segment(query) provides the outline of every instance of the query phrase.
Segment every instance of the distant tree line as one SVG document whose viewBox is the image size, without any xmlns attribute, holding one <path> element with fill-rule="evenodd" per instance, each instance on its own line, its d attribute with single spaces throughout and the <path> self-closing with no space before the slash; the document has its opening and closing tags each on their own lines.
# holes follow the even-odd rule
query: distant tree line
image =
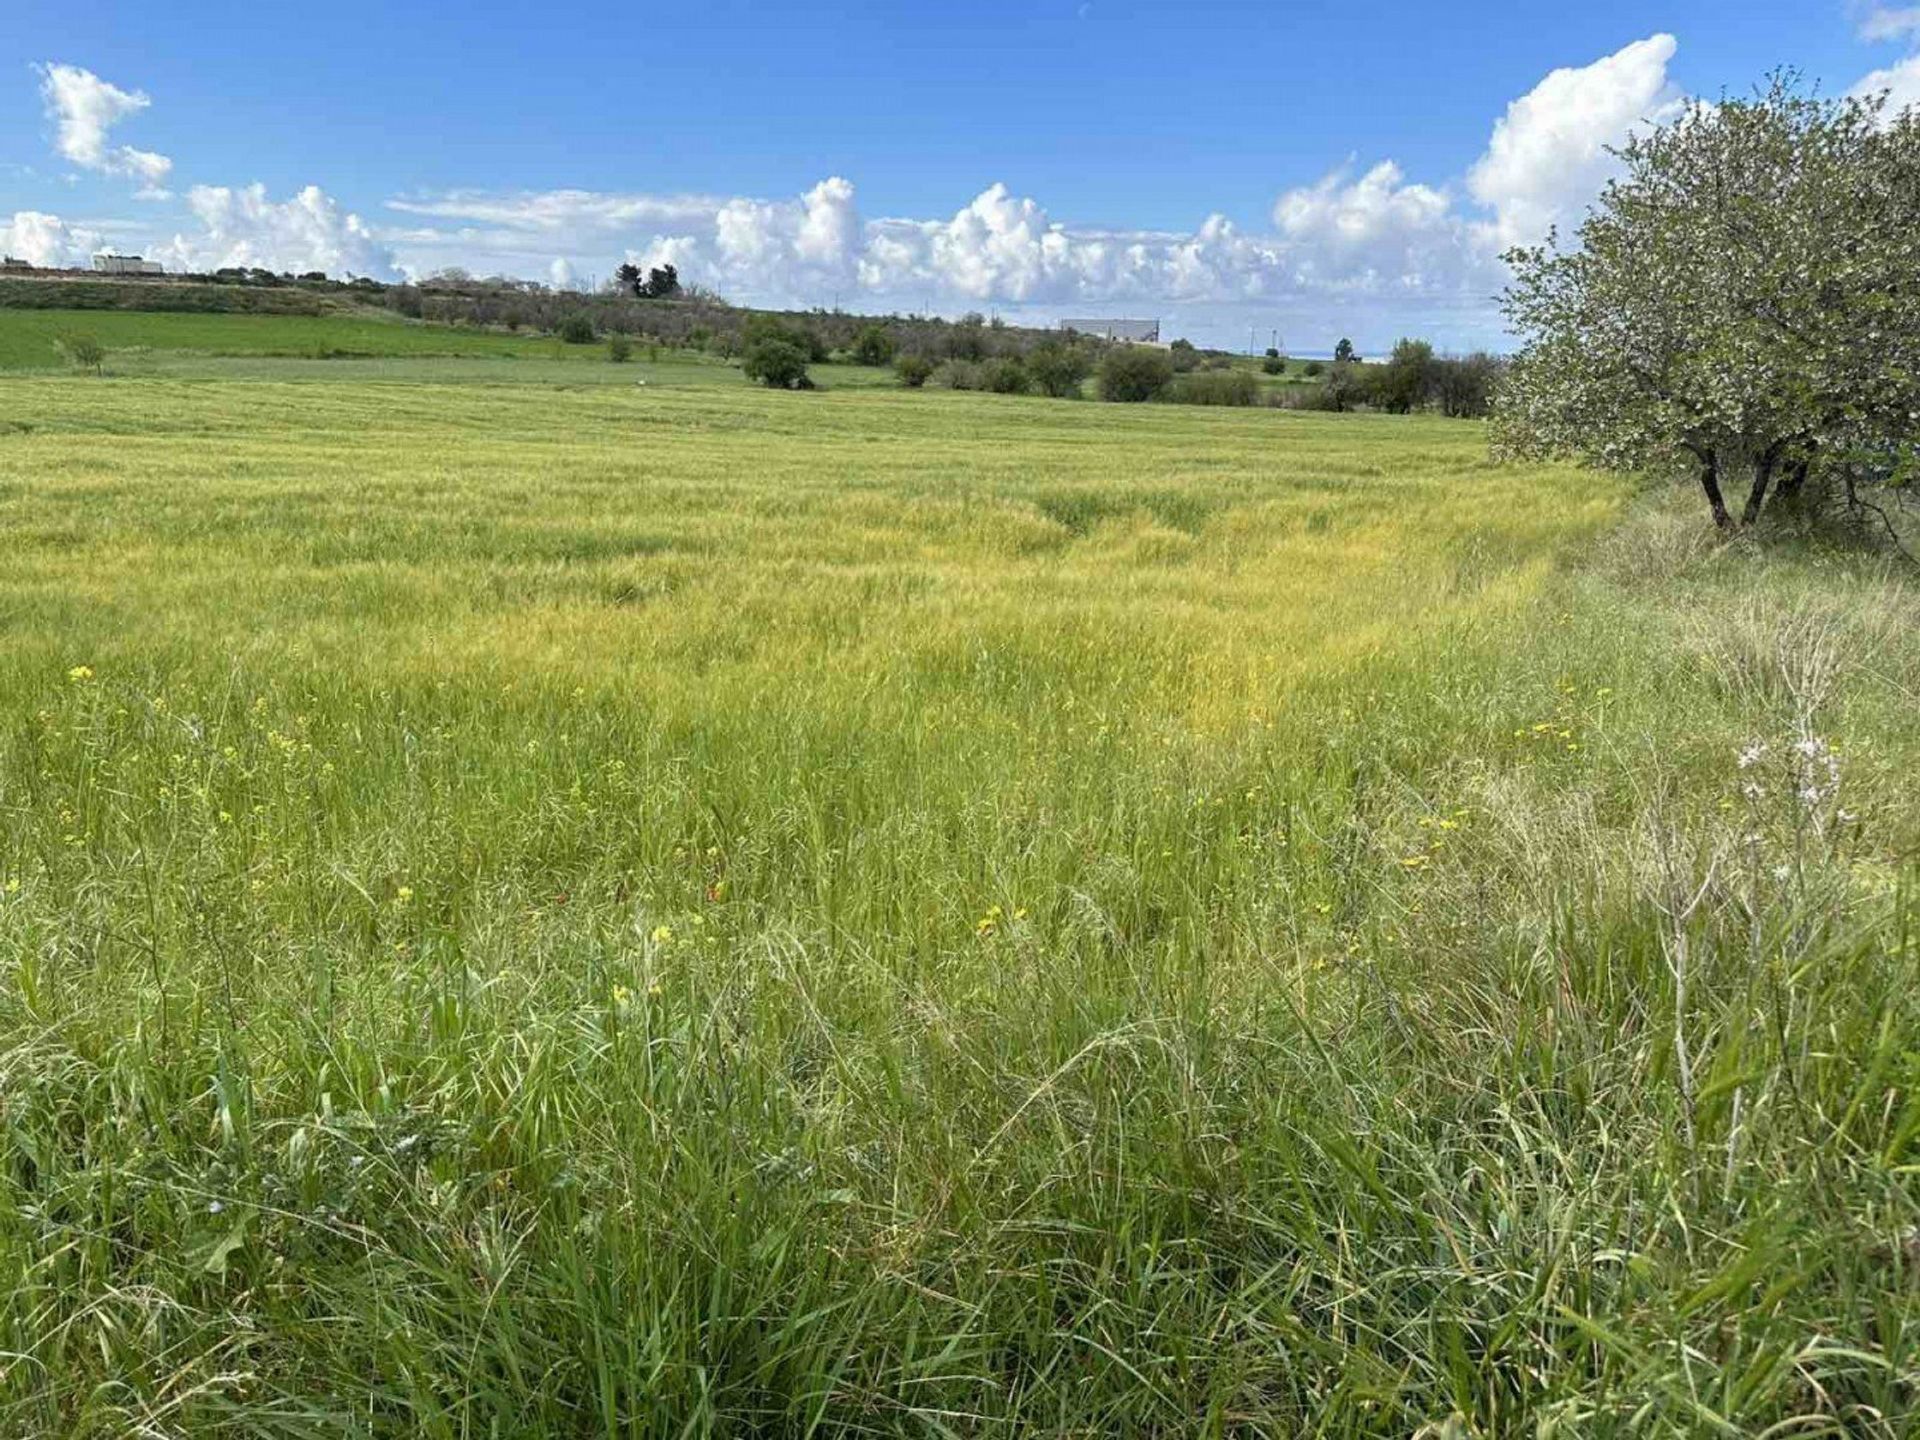
<svg viewBox="0 0 1920 1440">
<path fill-rule="evenodd" d="M 1324 369 L 1319 385 L 1288 397 L 1290 407 L 1338 412 L 1366 409 L 1395 414 L 1431 412 L 1454 418 L 1482 418 L 1488 415 L 1507 362 L 1483 351 L 1456 357 L 1438 355 L 1429 342 L 1409 338 L 1398 341 L 1386 362 L 1368 365 L 1355 360 L 1350 342 L 1343 340 L 1332 365 Z"/>
</svg>

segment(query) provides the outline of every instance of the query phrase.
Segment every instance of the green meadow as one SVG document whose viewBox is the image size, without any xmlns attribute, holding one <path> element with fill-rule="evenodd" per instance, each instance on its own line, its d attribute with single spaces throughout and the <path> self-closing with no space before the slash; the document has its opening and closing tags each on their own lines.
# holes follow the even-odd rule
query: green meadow
<svg viewBox="0 0 1920 1440">
<path fill-rule="evenodd" d="M 605 347 L 567 345 L 553 337 L 423 324 L 372 313 L 325 315 L 248 315 L 107 310 L 11 309 L 0 316 L 0 370 L 59 370 L 64 366 L 56 341 L 70 332 L 94 337 L 110 351 L 110 368 L 118 372 L 137 371 L 159 359 L 191 357 L 297 357 L 327 359 L 450 357 L 537 359 L 580 358 L 606 360 Z"/>
<path fill-rule="evenodd" d="M 1920 1379 L 1920 1042 L 1914 871 L 1920 607 L 1901 569 L 1840 548 L 1719 544 L 1685 498 L 1568 467 L 1494 465 L 1476 422 L 904 392 L 825 366 L 821 393 L 764 392 L 717 363 L 615 366 L 553 344 L 360 321 L 409 340 L 372 361 L 264 359 L 365 349 L 347 321 L 95 314 L 110 373 L 0 377 L 0 1434 L 101 1436 L 1204 1435 L 1910 1435 Z M 0 356 L 32 354 L 57 315 L 6 315 Z"/>
</svg>

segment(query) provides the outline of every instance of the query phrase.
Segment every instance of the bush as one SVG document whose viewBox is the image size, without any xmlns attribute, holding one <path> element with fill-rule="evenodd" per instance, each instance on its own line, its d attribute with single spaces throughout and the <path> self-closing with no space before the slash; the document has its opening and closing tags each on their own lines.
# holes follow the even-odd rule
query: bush
<svg viewBox="0 0 1920 1440">
<path fill-rule="evenodd" d="M 984 318 L 977 314 L 968 314 L 955 324 L 946 337 L 946 353 L 950 360 L 965 362 L 977 362 L 985 359 L 990 352 Z"/>
<path fill-rule="evenodd" d="M 1102 360 L 1099 370 L 1099 392 L 1102 399 L 1109 402 L 1138 403 L 1153 400 L 1171 383 L 1174 372 L 1168 353 L 1144 347 L 1123 345 L 1110 350 Z"/>
<path fill-rule="evenodd" d="M 907 388 L 923 388 L 935 370 L 933 363 L 925 357 L 917 354 L 910 354 L 899 357 L 895 368 L 901 384 Z"/>
<path fill-rule="evenodd" d="M 1303 373 L 1309 378 L 1317 378 L 1324 373 L 1324 367 L 1321 362 L 1315 360 L 1307 362 Z"/>
<path fill-rule="evenodd" d="M 939 366 L 933 373 L 932 381 L 937 386 L 958 391 L 971 391 L 985 389 L 985 364 L 961 360 L 950 360 Z"/>
<path fill-rule="evenodd" d="M 1174 373 L 1187 373 L 1199 367 L 1201 358 L 1197 348 L 1189 341 L 1183 338 L 1172 342 L 1166 353 Z"/>
<path fill-rule="evenodd" d="M 1434 394 L 1443 414 L 1456 418 L 1481 418 L 1490 414 L 1494 392 L 1504 369 L 1503 361 L 1482 352 L 1455 359 L 1444 359 L 1434 362 Z"/>
<path fill-rule="evenodd" d="M 1386 365 L 1372 379 L 1373 401 L 1381 408 L 1395 414 L 1406 414 L 1424 408 L 1432 397 L 1435 384 L 1435 362 L 1432 346 L 1424 341 L 1404 338 L 1397 342 Z"/>
<path fill-rule="evenodd" d="M 877 324 L 870 324 L 862 329 L 855 338 L 851 350 L 852 358 L 859 364 L 871 366 L 884 366 L 893 360 L 897 347 L 897 342 L 891 333 Z"/>
<path fill-rule="evenodd" d="M 1276 393 L 1275 402 L 1279 408 L 1293 411 L 1338 412 L 1346 408 L 1341 396 L 1329 382 L 1316 385 L 1290 385 L 1282 388 Z"/>
<path fill-rule="evenodd" d="M 107 353 L 103 344 L 95 337 L 89 334 L 76 332 L 61 335 L 55 341 L 55 345 L 70 364 L 77 368 L 93 370 L 96 374 L 101 373 Z"/>
<path fill-rule="evenodd" d="M 997 394 L 1026 394 L 1029 389 L 1029 379 L 1026 367 L 1018 357 L 1008 356 L 986 362 L 982 367 L 983 388 Z"/>
<path fill-rule="evenodd" d="M 1092 360 L 1088 352 L 1078 344 L 1049 339 L 1042 342 L 1029 353 L 1026 360 L 1027 373 L 1033 385 L 1042 393 L 1054 398 L 1080 398 L 1084 392 L 1084 381 L 1092 370 Z"/>
<path fill-rule="evenodd" d="M 1373 379 L 1365 368 L 1351 362 L 1336 361 L 1323 383 L 1318 389 L 1320 403 L 1305 408 L 1322 409 L 1334 412 L 1345 412 L 1360 404 L 1371 403 L 1374 397 Z"/>
<path fill-rule="evenodd" d="M 565 344 L 592 344 L 597 338 L 592 320 L 586 314 L 577 312 L 564 317 L 558 329 L 558 336 Z"/>
<path fill-rule="evenodd" d="M 806 325 L 786 322 L 769 315 L 755 314 L 749 318 L 742 332 L 742 355 L 747 354 L 758 342 L 775 341 L 789 345 L 799 350 L 809 363 L 824 363 L 829 358 L 830 350 L 824 338 Z"/>
<path fill-rule="evenodd" d="M 630 359 L 632 352 L 632 343 L 626 335 L 615 334 L 609 338 L 607 347 L 609 360 L 615 363 L 624 363 Z"/>
<path fill-rule="evenodd" d="M 1246 370 L 1201 371 L 1176 377 L 1158 398 L 1172 403 L 1217 406 L 1252 406 L 1259 403 L 1260 387 L 1255 377 Z"/>
<path fill-rule="evenodd" d="M 1263 360 L 1262 367 L 1264 373 L 1271 376 L 1280 376 L 1286 372 L 1287 365 L 1284 359 L 1275 355 L 1269 355 Z"/>
<path fill-rule="evenodd" d="M 775 389 L 810 389 L 812 385 L 807 369 L 809 362 L 807 352 L 787 339 L 762 337 L 749 342 L 743 353 L 742 369 L 747 378 Z"/>
</svg>

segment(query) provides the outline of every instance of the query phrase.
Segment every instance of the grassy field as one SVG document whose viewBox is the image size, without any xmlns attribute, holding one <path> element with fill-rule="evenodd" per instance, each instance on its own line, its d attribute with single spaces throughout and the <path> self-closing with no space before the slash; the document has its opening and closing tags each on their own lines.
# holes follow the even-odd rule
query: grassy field
<svg viewBox="0 0 1920 1440">
<path fill-rule="evenodd" d="M 55 343 L 64 333 L 83 332 L 96 338 L 109 349 L 109 368 L 119 371 L 138 367 L 152 355 L 339 358 L 410 357 L 461 357 L 607 360 L 604 346 L 570 346 L 550 336 L 518 335 L 365 316 L 242 315 L 89 310 L 0 310 L 0 370 L 61 370 L 65 364 Z"/>
<path fill-rule="evenodd" d="M 0 1434 L 441 1436 L 767 1434 L 1908 1435 L 1916 1415 L 1920 964 L 1912 925 L 1920 634 L 1912 586 L 1860 557 L 1716 546 L 1697 519 L 1590 473 L 1489 465 L 1478 426 L 1443 420 L 1082 404 L 875 388 L 778 395 L 735 384 L 591 385 L 438 382 L 439 371 L 205 361 L 191 374 L 0 379 L 0 1126 Z"/>
</svg>

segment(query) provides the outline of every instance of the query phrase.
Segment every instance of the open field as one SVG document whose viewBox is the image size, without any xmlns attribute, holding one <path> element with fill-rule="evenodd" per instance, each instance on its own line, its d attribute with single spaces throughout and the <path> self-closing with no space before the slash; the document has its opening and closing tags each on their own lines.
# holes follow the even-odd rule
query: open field
<svg viewBox="0 0 1920 1440">
<path fill-rule="evenodd" d="M 8 310 L 0 313 L 0 370 L 61 369 L 64 364 L 54 340 L 76 330 L 93 336 L 109 349 L 115 369 L 150 352 L 184 352 L 201 355 L 272 357 L 423 357 L 606 358 L 603 346 L 568 346 L 550 336 L 520 336 L 368 316 L 238 315 L 107 310 Z"/>
<path fill-rule="evenodd" d="M 512 384 L 515 362 L 191 360 L 181 373 L 0 378 L 0 1125 L 0 1433 L 326 1435 L 1011 1434 L 1642 1435 L 1911 1433 L 1916 1409 L 1920 967 L 1912 900 L 1920 633 L 1910 584 L 1855 556 L 1714 546 L 1693 516 L 1566 467 L 1494 467 L 1474 423 L 848 389 L 770 394 L 716 365 L 707 384 Z"/>
</svg>

